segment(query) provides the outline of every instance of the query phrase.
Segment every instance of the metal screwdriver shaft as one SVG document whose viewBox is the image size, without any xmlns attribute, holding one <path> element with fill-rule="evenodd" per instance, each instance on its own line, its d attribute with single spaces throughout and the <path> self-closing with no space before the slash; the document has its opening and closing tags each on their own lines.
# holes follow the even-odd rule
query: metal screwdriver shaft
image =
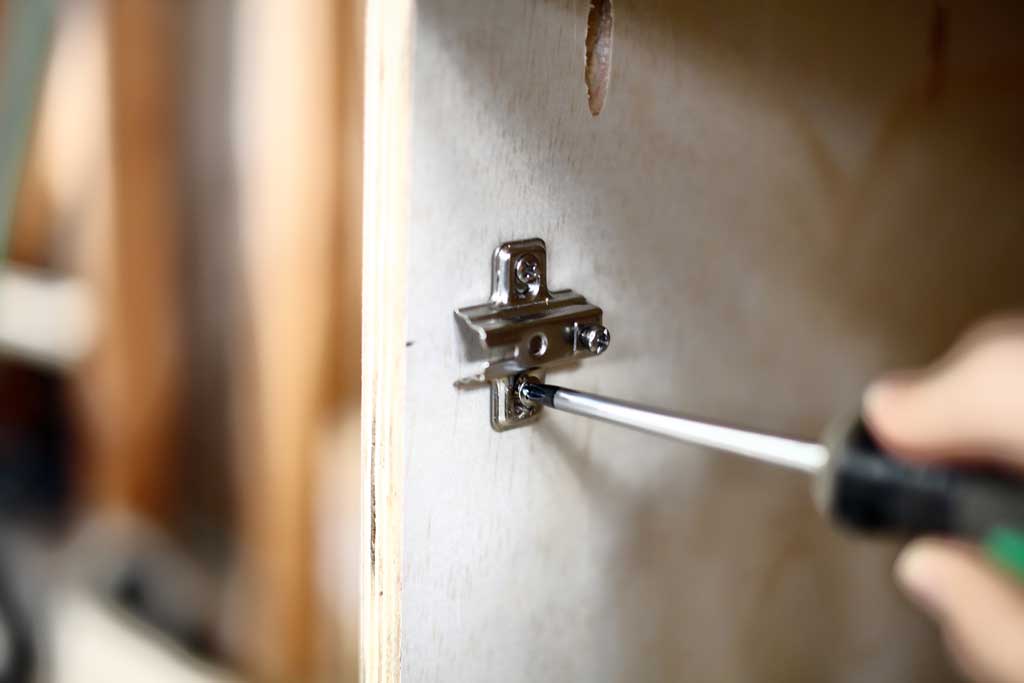
<svg viewBox="0 0 1024 683">
<path fill-rule="evenodd" d="M 880 449 L 861 418 L 836 422 L 821 444 L 753 432 L 625 402 L 540 383 L 524 377 L 516 386 L 517 398 L 524 403 L 534 403 L 642 431 L 737 454 L 756 460 L 812 474 L 812 491 L 819 511 L 828 519 L 841 526 L 867 533 L 908 535 L 937 534 L 979 541 L 995 560 L 1024 579 L 1024 479 L 1009 473 L 961 470 L 953 466 L 922 465 L 902 460 Z"/>
<path fill-rule="evenodd" d="M 764 462 L 813 474 L 820 470 L 828 459 L 828 450 L 820 444 L 755 432 L 710 422 L 657 409 L 555 386 L 526 381 L 519 386 L 519 396 L 522 401 L 537 403 L 559 410 L 686 442 L 730 452 Z"/>
</svg>

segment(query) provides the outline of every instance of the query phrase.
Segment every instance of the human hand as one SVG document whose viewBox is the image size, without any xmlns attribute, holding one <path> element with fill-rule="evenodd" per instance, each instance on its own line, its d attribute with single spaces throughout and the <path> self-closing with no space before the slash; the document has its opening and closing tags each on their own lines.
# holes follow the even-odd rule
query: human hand
<svg viewBox="0 0 1024 683">
<path fill-rule="evenodd" d="M 874 383 L 864 396 L 864 416 L 876 439 L 885 450 L 916 462 L 958 462 L 968 454 L 984 453 L 988 460 L 1024 473 L 1024 318 L 1008 318 L 984 323 L 966 334 L 950 353 L 931 367 L 920 371 L 897 373 Z M 940 624 L 948 647 L 965 672 L 980 683 L 1024 683 L 1024 583 L 992 564 L 976 546 L 960 541 L 932 538 L 915 539 L 902 552 L 895 566 L 896 578 L 913 599 Z"/>
</svg>

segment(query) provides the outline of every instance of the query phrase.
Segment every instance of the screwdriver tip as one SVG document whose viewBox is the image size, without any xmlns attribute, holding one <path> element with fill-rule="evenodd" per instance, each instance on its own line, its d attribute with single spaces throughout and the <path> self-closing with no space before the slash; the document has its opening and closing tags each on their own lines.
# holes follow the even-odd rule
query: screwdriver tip
<svg viewBox="0 0 1024 683">
<path fill-rule="evenodd" d="M 559 387 L 532 382 L 528 378 L 519 385 L 519 396 L 522 401 L 544 405 L 549 407 L 553 407 L 554 399 Z"/>
</svg>

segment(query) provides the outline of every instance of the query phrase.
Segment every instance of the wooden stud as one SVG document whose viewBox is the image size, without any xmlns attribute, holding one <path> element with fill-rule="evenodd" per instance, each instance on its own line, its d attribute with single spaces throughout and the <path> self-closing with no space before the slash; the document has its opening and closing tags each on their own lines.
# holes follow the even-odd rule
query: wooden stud
<svg viewBox="0 0 1024 683">
<path fill-rule="evenodd" d="M 103 399 L 97 407 L 94 495 L 99 506 L 123 506 L 167 524 L 180 493 L 175 488 L 175 436 L 179 394 L 178 371 L 180 347 L 176 290 L 177 170 L 175 31 L 179 14 L 174 4 L 155 0 L 109 3 L 111 50 L 110 69 L 113 92 L 114 228 L 110 245 L 109 284 L 103 290 L 102 311 L 103 333 L 90 370 L 94 374 L 89 381 Z"/>
<path fill-rule="evenodd" d="M 309 679 L 327 660 L 315 627 L 324 620 L 316 591 L 316 496 L 325 458 L 320 446 L 330 404 L 340 396 L 339 370 L 347 367 L 337 354 L 359 356 L 351 347 L 341 352 L 335 344 L 344 332 L 338 329 L 337 269 L 344 261 L 339 227 L 358 213 L 358 204 L 339 206 L 339 197 L 352 201 L 353 193 L 345 193 L 352 152 L 338 130 L 353 123 L 343 118 L 343 97 L 351 97 L 353 82 L 338 69 L 340 22 L 354 11 L 356 3 L 316 0 L 299 4 L 264 0 L 254 0 L 239 7 L 238 154 L 241 192 L 240 211 L 248 337 L 242 344 L 242 375 L 237 387 L 242 413 L 238 470 L 243 509 L 243 559 L 250 579 L 248 669 L 268 681 Z"/>
</svg>

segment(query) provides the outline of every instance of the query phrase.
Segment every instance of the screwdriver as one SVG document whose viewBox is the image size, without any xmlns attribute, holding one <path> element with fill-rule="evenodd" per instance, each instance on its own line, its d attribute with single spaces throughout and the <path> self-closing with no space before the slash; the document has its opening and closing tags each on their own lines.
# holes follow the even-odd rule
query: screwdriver
<svg viewBox="0 0 1024 683">
<path fill-rule="evenodd" d="M 958 537 L 980 542 L 997 562 L 1024 580 L 1024 480 L 1005 473 L 989 470 L 913 464 L 893 457 L 881 449 L 860 418 L 835 421 L 820 444 L 723 425 L 654 408 L 541 383 L 528 376 L 517 384 L 518 398 L 528 405 L 536 404 L 650 433 L 739 455 L 770 464 L 804 472 L 812 477 L 812 491 L 817 508 L 826 518 L 842 527 L 870 534 L 888 533 L 909 536 L 932 534 Z"/>
</svg>

